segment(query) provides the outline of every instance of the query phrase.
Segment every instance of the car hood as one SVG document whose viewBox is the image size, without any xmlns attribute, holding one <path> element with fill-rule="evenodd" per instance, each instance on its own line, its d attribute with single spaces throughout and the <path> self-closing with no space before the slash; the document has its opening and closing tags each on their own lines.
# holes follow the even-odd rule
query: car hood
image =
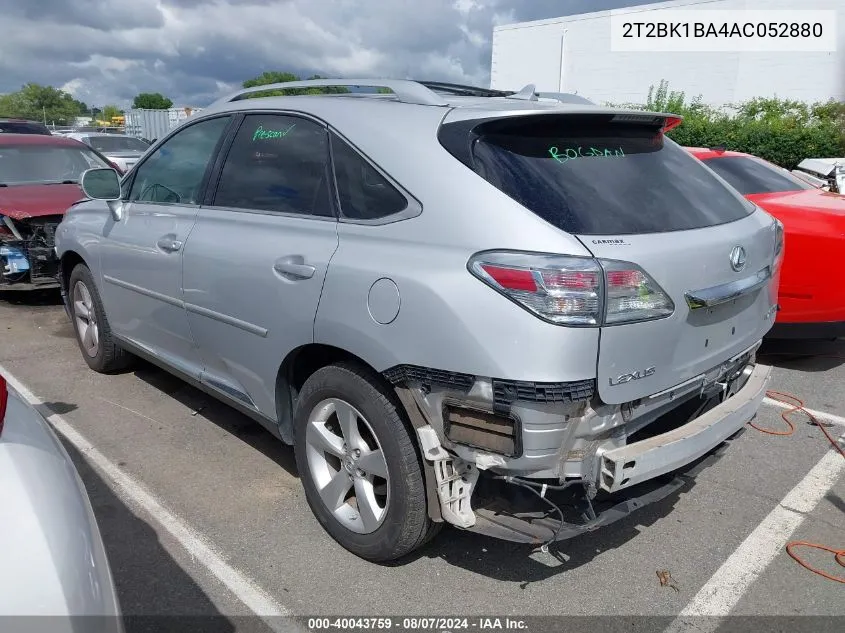
<svg viewBox="0 0 845 633">
<path fill-rule="evenodd" d="M 15 219 L 52 215 L 63 215 L 68 208 L 81 199 L 85 198 L 79 185 L 75 184 L 56 184 L 52 185 L 14 185 L 0 188 L 0 214 Z"/>
</svg>

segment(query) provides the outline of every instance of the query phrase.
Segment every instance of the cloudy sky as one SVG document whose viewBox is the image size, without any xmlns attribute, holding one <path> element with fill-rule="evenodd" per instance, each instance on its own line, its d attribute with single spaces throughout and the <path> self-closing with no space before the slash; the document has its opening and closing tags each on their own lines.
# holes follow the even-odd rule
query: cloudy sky
<svg viewBox="0 0 845 633">
<path fill-rule="evenodd" d="M 302 75 L 408 77 L 489 85 L 490 43 L 493 25 L 641 4 L 640 0 L 33 0 L 0 0 L 0 93 L 14 91 L 28 81 L 62 87 L 90 105 L 114 103 L 125 107 L 138 92 L 163 92 L 178 105 L 203 106 L 233 86 L 266 70 L 282 70 Z"/>
</svg>

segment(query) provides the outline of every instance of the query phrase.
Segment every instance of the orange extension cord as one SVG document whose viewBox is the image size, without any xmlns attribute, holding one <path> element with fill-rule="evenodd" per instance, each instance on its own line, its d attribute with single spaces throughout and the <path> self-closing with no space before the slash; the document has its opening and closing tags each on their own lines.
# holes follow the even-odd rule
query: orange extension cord
<svg viewBox="0 0 845 633">
<path fill-rule="evenodd" d="M 749 422 L 749 426 L 763 433 L 779 436 L 788 436 L 794 434 L 795 426 L 788 417 L 797 412 L 801 412 L 809 418 L 811 424 L 817 426 L 823 433 L 832 446 L 845 458 L 845 451 L 831 435 L 817 418 L 804 408 L 804 402 L 795 396 L 790 394 L 774 391 L 767 391 L 766 396 L 771 399 L 784 403 L 793 408 L 783 410 L 781 417 L 788 426 L 788 430 L 783 431 L 768 429 L 761 427 Z M 805 547 L 824 551 L 834 554 L 834 559 L 840 566 L 845 567 L 845 549 L 837 550 L 820 544 L 803 541 L 794 541 L 787 543 L 786 548 L 788 555 L 804 568 L 829 580 L 845 584 L 845 577 L 833 575 L 812 566 L 802 559 L 794 552 L 794 548 Z M 845 358 L 837 355 L 836 358 Z"/>
</svg>

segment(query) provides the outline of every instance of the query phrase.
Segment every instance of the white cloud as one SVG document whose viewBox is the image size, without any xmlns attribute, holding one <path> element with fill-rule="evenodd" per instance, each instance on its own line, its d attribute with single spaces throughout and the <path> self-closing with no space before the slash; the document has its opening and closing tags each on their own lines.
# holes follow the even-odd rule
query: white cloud
<svg viewBox="0 0 845 633">
<path fill-rule="evenodd" d="M 489 79 L 490 39 L 493 25 L 519 19 L 534 19 L 627 4 L 637 0 L 359 0 L 133 0 L 121 4 L 108 0 L 41 0 L 27 4 L 16 0 L 0 0 L 0 93 L 15 90 L 28 81 L 64 87 L 76 97 L 92 105 L 127 104 L 137 92 L 154 91 L 169 95 L 176 103 L 205 104 L 248 78 L 267 70 L 283 70 L 303 75 L 409 77 L 487 85 Z"/>
</svg>

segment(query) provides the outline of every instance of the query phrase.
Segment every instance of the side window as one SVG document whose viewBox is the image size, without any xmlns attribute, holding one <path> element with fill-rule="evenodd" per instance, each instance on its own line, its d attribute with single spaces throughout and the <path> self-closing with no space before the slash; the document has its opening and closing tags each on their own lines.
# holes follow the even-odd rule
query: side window
<svg viewBox="0 0 845 633">
<path fill-rule="evenodd" d="M 212 119 L 194 124 L 177 133 L 160 147 L 137 168 L 128 199 L 132 201 L 187 204 L 199 204 L 202 193 L 200 189 L 209 161 L 231 117 L 226 116 Z"/>
<path fill-rule="evenodd" d="M 347 218 L 361 220 L 378 219 L 398 213 L 406 209 L 408 205 L 406 198 L 386 179 L 350 146 L 336 135 L 332 135 L 332 149 L 335 172 L 342 215 Z"/>
<path fill-rule="evenodd" d="M 306 215 L 333 216 L 330 200 L 327 173 L 328 149 L 327 131 L 319 125 L 306 119 L 282 115 L 252 114 L 245 117 L 224 163 L 213 204 L 217 206 Z"/>
</svg>

